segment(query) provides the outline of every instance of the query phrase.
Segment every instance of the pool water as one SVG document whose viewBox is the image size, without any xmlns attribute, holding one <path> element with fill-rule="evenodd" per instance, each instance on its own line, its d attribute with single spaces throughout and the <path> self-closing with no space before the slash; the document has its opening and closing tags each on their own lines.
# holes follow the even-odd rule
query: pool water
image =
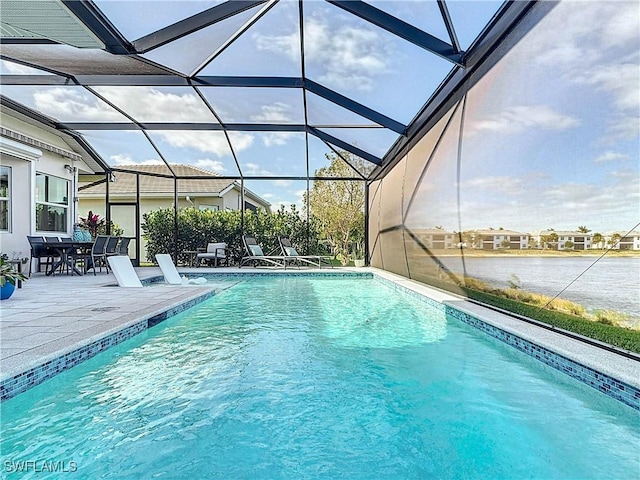
<svg viewBox="0 0 640 480">
<path fill-rule="evenodd" d="M 7 478 L 23 478 L 24 473 L 12 473 L 22 462 L 35 461 L 36 478 L 113 479 L 165 478 L 170 479 L 219 478 L 334 478 L 543 479 L 638 478 L 640 470 L 640 430 L 638 412 L 570 378 L 418 300 L 403 295 L 373 279 L 291 277 L 248 280 L 114 348 L 2 404 L 2 469 Z M 76 467 L 73 473 L 48 472 L 54 461 L 59 468 Z"/>
</svg>

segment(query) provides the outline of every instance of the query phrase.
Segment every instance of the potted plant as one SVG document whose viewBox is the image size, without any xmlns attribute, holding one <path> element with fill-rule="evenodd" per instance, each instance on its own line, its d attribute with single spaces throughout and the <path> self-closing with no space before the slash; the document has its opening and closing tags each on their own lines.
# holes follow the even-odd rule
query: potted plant
<svg viewBox="0 0 640 480">
<path fill-rule="evenodd" d="M 26 281 L 27 277 L 23 274 L 18 272 L 14 267 L 14 263 L 10 262 L 6 254 L 0 255 L 0 300 L 4 300 L 10 298 L 14 291 L 18 281 Z M 22 263 L 26 263 L 29 259 L 24 258 L 18 260 Z"/>
<path fill-rule="evenodd" d="M 78 226 L 82 229 L 88 231 L 91 237 L 91 239 L 95 239 L 100 232 L 106 228 L 106 220 L 99 215 L 94 213 L 90 210 L 88 213 L 87 217 L 80 217 Z"/>
</svg>

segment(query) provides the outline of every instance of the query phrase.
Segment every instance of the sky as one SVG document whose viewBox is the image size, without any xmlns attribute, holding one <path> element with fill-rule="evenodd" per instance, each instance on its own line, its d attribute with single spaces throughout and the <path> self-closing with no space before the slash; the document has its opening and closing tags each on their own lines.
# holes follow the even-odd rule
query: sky
<svg viewBox="0 0 640 480">
<path fill-rule="evenodd" d="M 448 169 L 457 152 L 442 152 L 442 167 L 433 162 L 410 215 L 412 223 L 426 226 L 442 225 L 449 229 L 496 227 L 527 231 L 546 228 L 573 229 L 582 224 L 596 230 L 625 229 L 640 221 L 638 195 L 639 23 L 637 2 L 567 2 L 561 3 L 474 88 L 467 100 L 461 158 L 460 222 L 458 216 L 457 179 Z M 407 125 L 449 71 L 452 64 L 323 1 L 305 2 L 305 65 L 307 77 Z M 301 76 L 298 2 L 283 0 L 271 8 L 264 5 L 145 54 L 150 60 L 163 61 L 185 74 Z M 307 168 L 304 133 L 284 132 L 230 132 L 230 139 L 244 175 L 304 176 L 327 164 L 328 147 L 311 135 Z M 305 122 L 301 89 L 225 88 L 207 87 L 199 90 L 223 122 L 296 124 Z M 217 121 L 193 89 L 158 87 L 94 87 L 94 91 L 138 121 Z M 62 121 L 105 121 L 126 123 L 130 120 L 82 87 L 3 87 L 3 94 Z M 187 163 L 225 175 L 239 174 L 225 136 L 219 131 L 149 131 L 153 141 L 169 163 Z M 147 1 L 131 2 L 99 0 L 95 2 L 128 39 L 133 40 L 221 2 L 217 1 Z M 381 158 L 398 136 L 385 128 L 360 128 L 372 122 L 310 93 L 307 99 L 309 120 L 326 131 Z M 160 157 L 139 131 L 82 131 L 87 139 L 110 165 L 159 163 Z M 447 42 L 447 33 L 434 1 L 370 1 L 375 6 L 419 26 Z M 501 2 L 447 2 L 462 48 L 467 48 Z M 250 188 L 277 207 L 294 203 L 300 206 L 305 182 L 280 180 L 251 183 Z M 221 53 L 216 50 L 243 23 L 268 7 L 267 13 Z M 29 73 L 27 68 L 2 61 L 2 73 Z M 146 14 L 131 15 L 131 8 L 145 9 Z M 349 125 L 353 128 L 334 129 L 330 125 Z"/>
<path fill-rule="evenodd" d="M 460 197 L 458 205 L 456 159 L 458 145 L 450 139 L 444 140 L 427 171 L 426 181 L 408 219 L 414 228 L 441 225 L 451 231 L 501 227 L 522 232 L 532 232 L 543 229 L 572 230 L 585 226 L 595 232 L 629 231 L 640 222 L 639 130 L 640 90 L 640 13 L 635 2 L 561 2 L 473 88 L 467 97 L 460 164 Z M 457 138 L 458 119 L 450 128 L 448 135 Z"/>
</svg>

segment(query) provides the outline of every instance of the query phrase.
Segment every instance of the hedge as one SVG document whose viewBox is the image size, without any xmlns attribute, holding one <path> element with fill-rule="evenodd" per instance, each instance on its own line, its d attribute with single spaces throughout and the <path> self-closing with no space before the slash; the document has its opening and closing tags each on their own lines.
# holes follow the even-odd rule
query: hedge
<svg viewBox="0 0 640 480">
<path fill-rule="evenodd" d="M 205 210 L 189 207 L 178 210 L 177 220 L 178 230 L 177 249 L 179 253 L 178 262 L 188 262 L 188 255 L 181 252 L 206 247 L 209 242 L 225 242 L 236 256 L 242 256 L 242 219 L 240 211 L 221 211 Z M 266 254 L 281 255 L 277 236 L 288 236 L 301 254 L 326 254 L 327 250 L 318 241 L 319 236 L 317 222 L 312 218 L 308 222 L 293 207 L 290 212 L 282 208 L 275 213 L 244 211 L 244 232 L 254 235 Z M 156 253 L 173 253 L 176 248 L 174 237 L 174 210 L 170 208 L 149 211 L 143 215 L 142 232 L 147 244 L 147 260 L 154 262 Z"/>
</svg>

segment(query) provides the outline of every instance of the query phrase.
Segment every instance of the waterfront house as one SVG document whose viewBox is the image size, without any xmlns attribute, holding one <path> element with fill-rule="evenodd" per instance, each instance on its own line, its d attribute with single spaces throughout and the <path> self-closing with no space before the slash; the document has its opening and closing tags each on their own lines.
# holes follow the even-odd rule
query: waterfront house
<svg viewBox="0 0 640 480">
<path fill-rule="evenodd" d="M 476 230 L 474 233 L 474 248 L 486 250 L 496 250 L 503 249 L 522 250 L 527 249 L 529 244 L 529 234 L 507 230 L 497 230 L 489 229 L 487 230 Z"/>
</svg>

